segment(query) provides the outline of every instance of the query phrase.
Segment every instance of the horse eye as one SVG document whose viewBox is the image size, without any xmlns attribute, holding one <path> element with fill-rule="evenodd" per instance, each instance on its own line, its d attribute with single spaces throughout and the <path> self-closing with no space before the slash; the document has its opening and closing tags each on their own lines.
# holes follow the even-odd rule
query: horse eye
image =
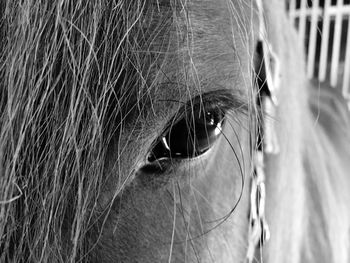
<svg viewBox="0 0 350 263">
<path fill-rule="evenodd" d="M 209 110 L 199 109 L 201 108 L 195 109 L 188 113 L 174 124 L 169 126 L 164 135 L 159 138 L 148 156 L 148 161 L 151 162 L 164 158 L 193 158 L 202 154 L 208 150 L 220 135 L 224 119 L 224 115 L 221 110 L 217 108 L 213 108 Z"/>
</svg>

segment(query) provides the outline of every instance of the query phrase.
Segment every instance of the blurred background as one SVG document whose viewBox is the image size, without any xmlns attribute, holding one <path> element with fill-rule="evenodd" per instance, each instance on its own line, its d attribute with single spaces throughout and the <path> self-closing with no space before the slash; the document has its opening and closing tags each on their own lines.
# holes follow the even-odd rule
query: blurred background
<svg viewBox="0 0 350 263">
<path fill-rule="evenodd" d="M 307 74 L 308 78 L 316 80 L 320 87 L 333 87 L 335 92 L 341 94 L 347 102 L 348 107 L 350 110 L 350 0 L 286 0 L 286 7 L 291 22 L 298 31 L 299 41 L 304 45 L 305 53 Z"/>
</svg>

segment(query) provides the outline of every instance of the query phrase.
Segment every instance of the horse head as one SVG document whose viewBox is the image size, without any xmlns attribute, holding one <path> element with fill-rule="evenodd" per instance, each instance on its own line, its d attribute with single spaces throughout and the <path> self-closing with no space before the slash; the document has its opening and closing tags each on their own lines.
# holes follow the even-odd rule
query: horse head
<svg viewBox="0 0 350 263">
<path fill-rule="evenodd" d="M 96 1 L 74 3 L 68 0 L 51 3 L 31 3 L 15 4 L 5 1 L 0 29 L 8 37 L 0 43 L 1 60 L 0 121 L 0 172 L 4 175 L 0 185 L 1 259 L 8 262 L 232 262 L 257 259 L 267 262 L 297 262 L 323 260 L 327 262 L 345 262 L 348 258 L 350 216 L 347 207 L 350 197 L 346 190 L 349 185 L 347 158 L 350 150 L 346 129 L 330 129 L 330 123 L 343 127 L 346 122 L 315 98 L 305 74 L 303 51 L 291 24 L 286 15 L 284 1 L 270 0 L 198 0 Z M 270 242 L 262 243 L 270 232 Z"/>
</svg>

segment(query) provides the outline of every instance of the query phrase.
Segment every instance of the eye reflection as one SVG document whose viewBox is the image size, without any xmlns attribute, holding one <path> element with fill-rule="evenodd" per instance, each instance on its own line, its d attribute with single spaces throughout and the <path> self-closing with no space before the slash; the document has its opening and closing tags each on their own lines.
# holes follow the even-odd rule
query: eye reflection
<svg viewBox="0 0 350 263">
<path fill-rule="evenodd" d="M 207 110 L 195 106 L 193 110 L 187 114 L 174 124 L 172 124 L 158 140 L 148 156 L 148 161 L 151 162 L 165 158 L 194 158 L 206 152 L 213 144 L 221 134 L 222 127 L 224 120 L 224 113 L 217 107 L 211 107 Z"/>
</svg>

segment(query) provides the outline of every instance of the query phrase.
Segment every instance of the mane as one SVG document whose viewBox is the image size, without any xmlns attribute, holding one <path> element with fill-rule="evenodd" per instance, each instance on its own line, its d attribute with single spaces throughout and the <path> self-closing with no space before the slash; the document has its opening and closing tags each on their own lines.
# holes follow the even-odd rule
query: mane
<svg viewBox="0 0 350 263">
<path fill-rule="evenodd" d="M 345 101 L 336 90 L 316 85 L 310 86 L 310 93 L 309 102 L 313 117 L 308 127 L 312 132 L 306 140 L 304 165 L 307 176 L 305 179 L 305 184 L 308 188 L 308 200 L 307 209 L 310 215 L 305 229 L 308 236 L 303 243 L 305 246 L 303 252 L 303 261 L 316 260 L 319 262 L 347 262 L 349 258 L 350 234 L 350 221 L 349 207 L 350 195 L 348 190 L 350 186 L 350 178 L 348 174 L 350 167 L 348 160 L 350 153 L 349 116 Z M 321 258 L 319 250 L 324 252 Z"/>
<path fill-rule="evenodd" d="M 344 100 L 335 90 L 331 90 L 315 82 L 310 82 L 306 79 L 303 59 L 295 59 L 305 57 L 300 53 L 302 46 L 295 47 L 297 37 L 285 15 L 281 12 L 283 3 L 266 3 L 266 12 L 269 34 L 281 60 L 281 65 L 290 73 L 282 76 L 281 90 L 279 96 L 278 116 L 276 122 L 281 151 L 277 156 L 269 156 L 267 162 L 267 215 L 273 235 L 264 250 L 267 262 L 348 262 L 349 258 L 348 252 L 350 243 L 349 234 L 349 190 L 350 183 L 348 157 L 350 153 L 349 126 L 349 117 Z"/>
<path fill-rule="evenodd" d="M 26 1 L 22 2 L 0 1 L 0 29 L 2 37 L 0 41 L 0 175 L 0 235 L 1 239 L 0 262 L 40 262 L 67 261 L 83 259 L 87 249 L 85 239 L 98 214 L 97 203 L 105 179 L 103 175 L 105 157 L 112 137 L 122 129 L 124 119 L 131 113 L 137 114 L 141 108 L 147 68 L 151 68 L 151 53 L 137 53 L 140 49 L 147 50 L 147 42 L 140 48 L 134 38 L 144 37 L 142 29 L 147 21 L 144 17 L 146 1 Z"/>
</svg>

